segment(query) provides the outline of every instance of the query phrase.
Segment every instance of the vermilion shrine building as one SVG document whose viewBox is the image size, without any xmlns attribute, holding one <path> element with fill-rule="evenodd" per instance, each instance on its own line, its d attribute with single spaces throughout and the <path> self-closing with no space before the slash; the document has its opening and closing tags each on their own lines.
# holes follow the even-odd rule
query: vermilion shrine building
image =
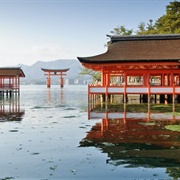
<svg viewBox="0 0 180 180">
<path fill-rule="evenodd" d="M 167 97 L 167 101 L 175 103 L 175 97 L 179 103 L 180 87 L 180 35 L 135 35 L 133 36 L 109 36 L 110 40 L 107 45 L 108 49 L 105 53 L 99 55 L 88 57 L 77 57 L 84 67 L 88 68 L 101 72 L 101 81 L 96 84 L 90 84 L 88 90 L 89 96 L 99 94 L 104 94 L 107 100 L 109 94 L 122 94 L 124 98 L 124 102 L 126 102 L 126 99 L 129 94 L 138 94 L 143 98 L 143 102 L 150 102 L 151 95 L 155 95 L 153 96 L 159 95 L 161 104 L 166 100 L 165 97 Z"/>
<path fill-rule="evenodd" d="M 3 96 L 4 94 L 4 93 L 12 95 L 10 94 L 14 93 L 18 93 L 19 95 L 20 87 L 20 79 L 21 77 L 25 77 L 25 75 L 23 71 L 20 67 L 4 67 L 0 68 L 0 91 Z"/>
</svg>

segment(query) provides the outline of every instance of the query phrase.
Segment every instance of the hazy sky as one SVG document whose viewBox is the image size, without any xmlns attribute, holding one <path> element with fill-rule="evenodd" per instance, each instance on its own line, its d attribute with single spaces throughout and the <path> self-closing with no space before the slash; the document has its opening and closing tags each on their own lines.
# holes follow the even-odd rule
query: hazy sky
<svg viewBox="0 0 180 180">
<path fill-rule="evenodd" d="M 174 0 L 0 0 L 0 66 L 4 66 L 22 64 L 31 65 L 37 61 L 51 61 L 59 59 L 76 59 L 78 55 L 81 57 L 94 55 L 106 52 L 104 45 L 108 40 L 105 34 L 110 34 L 111 30 L 118 26 L 124 25 L 128 29 L 132 29 L 137 30 L 138 25 L 141 21 L 148 23 L 149 19 L 157 20 L 161 16 L 166 13 L 166 5 L 167 5 Z"/>
</svg>

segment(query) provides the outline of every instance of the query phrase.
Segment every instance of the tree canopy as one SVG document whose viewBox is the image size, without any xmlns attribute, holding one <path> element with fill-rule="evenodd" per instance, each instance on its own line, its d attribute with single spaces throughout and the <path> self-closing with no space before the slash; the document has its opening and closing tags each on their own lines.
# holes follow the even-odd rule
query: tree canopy
<svg viewBox="0 0 180 180">
<path fill-rule="evenodd" d="M 138 35 L 155 34 L 179 34 L 180 32 L 180 2 L 175 0 L 175 1 L 168 3 L 170 4 L 166 6 L 166 14 L 162 16 L 154 22 L 153 21 L 151 18 L 148 23 L 140 22 L 140 23 L 137 28 L 138 28 L 138 30 L 134 32 L 133 29 L 129 30 L 127 29 L 123 26 L 119 26 L 113 29 L 115 30 L 109 32 L 114 35 L 131 35 L 133 32 Z"/>
<path fill-rule="evenodd" d="M 166 14 L 159 18 L 155 24 L 155 28 L 157 31 L 157 33 L 162 34 L 176 34 L 180 33 L 180 2 L 176 1 L 172 2 L 170 2 L 170 4 L 166 6 Z"/>
<path fill-rule="evenodd" d="M 93 83 L 100 80 L 101 78 L 101 74 L 98 72 L 96 72 L 90 69 L 88 69 L 84 67 L 80 68 L 81 70 L 78 77 L 80 78 L 86 75 L 88 75 L 92 77 L 92 79 Z"/>
<path fill-rule="evenodd" d="M 110 31 L 110 33 L 118 35 L 131 35 L 133 31 L 133 29 L 127 30 L 129 29 L 127 29 L 123 26 L 119 26 L 115 28 L 113 29 L 115 30 Z"/>
</svg>

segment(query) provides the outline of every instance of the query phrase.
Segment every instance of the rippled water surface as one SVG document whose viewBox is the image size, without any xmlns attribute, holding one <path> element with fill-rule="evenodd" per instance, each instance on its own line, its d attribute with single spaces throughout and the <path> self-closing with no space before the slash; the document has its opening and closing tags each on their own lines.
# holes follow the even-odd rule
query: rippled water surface
<svg viewBox="0 0 180 180">
<path fill-rule="evenodd" d="M 126 117 L 115 117 L 108 119 L 103 116 L 98 115 L 96 119 L 88 120 L 88 109 L 87 86 L 66 86 L 62 89 L 57 86 L 52 86 L 50 90 L 43 86 L 22 86 L 21 91 L 20 98 L 15 98 L 9 99 L 7 98 L 1 99 L 0 134 L 0 179 L 37 178 L 37 179 L 66 178 L 88 178 L 92 179 L 99 178 L 106 178 L 111 179 L 115 178 L 122 179 L 176 179 L 180 178 L 180 132 L 166 129 L 171 125 L 179 127 L 180 122 L 180 118 L 167 114 L 154 114 L 148 119 L 145 113 L 140 114 L 136 113 L 127 114 Z"/>
</svg>

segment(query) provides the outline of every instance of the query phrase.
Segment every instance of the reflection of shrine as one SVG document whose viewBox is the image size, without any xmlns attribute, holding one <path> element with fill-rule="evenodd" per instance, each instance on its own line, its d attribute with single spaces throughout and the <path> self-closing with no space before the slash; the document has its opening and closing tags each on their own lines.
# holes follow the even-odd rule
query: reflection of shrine
<svg viewBox="0 0 180 180">
<path fill-rule="evenodd" d="M 4 98 L 0 100 L 0 121 L 21 121 L 23 118 L 23 116 L 25 112 L 25 110 L 22 110 L 20 106 L 20 97 L 18 96 L 14 96 L 10 98 Z"/>
<path fill-rule="evenodd" d="M 127 113 L 124 118 L 122 113 L 103 113 L 97 113 L 98 117 L 103 116 L 101 123 L 96 123 L 87 134 L 87 135 L 80 143 L 80 147 L 94 146 L 101 150 L 103 153 L 107 153 L 108 157 L 107 162 L 114 165 L 127 165 L 127 167 L 135 167 L 139 166 L 148 167 L 175 167 L 179 166 L 180 160 L 180 132 L 176 131 L 168 130 L 165 128 L 169 125 L 180 125 L 180 117 L 172 119 L 170 115 L 162 114 L 151 114 L 150 121 L 147 117 L 145 113 Z M 94 111 L 94 119 L 96 113 Z M 105 118 L 110 117 L 112 118 Z"/>
</svg>

